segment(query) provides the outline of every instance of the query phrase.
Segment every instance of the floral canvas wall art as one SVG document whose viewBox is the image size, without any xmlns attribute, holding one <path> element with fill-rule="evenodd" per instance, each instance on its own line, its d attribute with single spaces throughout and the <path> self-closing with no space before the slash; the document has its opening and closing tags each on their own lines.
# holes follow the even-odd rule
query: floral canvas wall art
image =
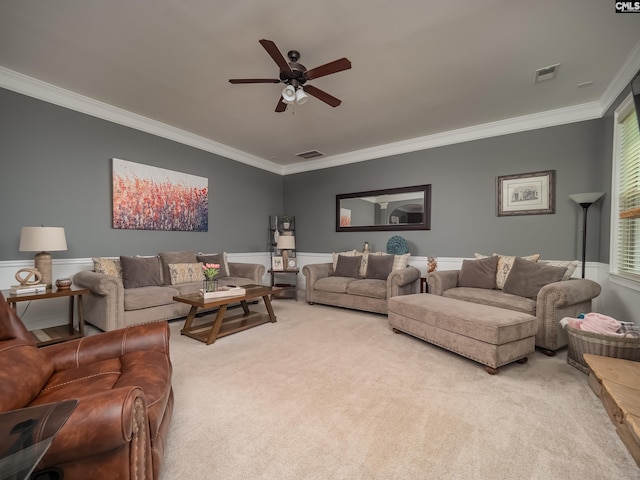
<svg viewBox="0 0 640 480">
<path fill-rule="evenodd" d="M 113 158 L 112 177 L 113 199 L 113 228 L 123 229 L 208 232 L 208 178 Z"/>
</svg>

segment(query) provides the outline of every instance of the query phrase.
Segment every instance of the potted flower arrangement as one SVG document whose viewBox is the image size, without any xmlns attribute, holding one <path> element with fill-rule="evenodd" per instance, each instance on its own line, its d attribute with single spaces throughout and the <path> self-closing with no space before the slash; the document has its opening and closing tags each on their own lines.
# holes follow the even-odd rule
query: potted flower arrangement
<svg viewBox="0 0 640 480">
<path fill-rule="evenodd" d="M 204 284 L 204 292 L 210 292 L 217 291 L 217 279 L 214 279 L 219 272 L 220 264 L 215 264 L 207 263 L 202 265 L 203 271 L 205 277 Z"/>
</svg>

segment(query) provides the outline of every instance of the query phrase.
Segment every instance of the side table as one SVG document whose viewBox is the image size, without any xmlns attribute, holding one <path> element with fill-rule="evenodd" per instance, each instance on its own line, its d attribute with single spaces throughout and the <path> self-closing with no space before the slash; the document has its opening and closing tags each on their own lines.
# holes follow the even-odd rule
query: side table
<svg viewBox="0 0 640 480">
<path fill-rule="evenodd" d="M 275 270 L 269 268 L 268 272 L 271 278 L 271 286 L 282 288 L 278 293 L 272 295 L 272 299 L 277 298 L 283 299 L 284 298 L 294 298 L 297 302 L 297 276 L 299 272 L 299 269 Z M 276 275 L 294 275 L 293 283 L 276 283 Z"/>
<path fill-rule="evenodd" d="M 57 298 L 69 298 L 68 318 L 69 318 L 68 324 L 30 331 L 39 347 L 66 341 L 84 336 L 84 321 L 82 296 L 89 293 L 89 289 L 79 288 L 69 288 L 67 289 L 50 289 L 43 293 L 12 295 L 8 292 L 4 292 L 6 300 L 14 310 L 17 310 L 17 303 L 26 301 L 52 299 Z M 78 298 L 77 307 L 78 328 L 74 328 L 74 306 L 76 297 Z"/>
</svg>

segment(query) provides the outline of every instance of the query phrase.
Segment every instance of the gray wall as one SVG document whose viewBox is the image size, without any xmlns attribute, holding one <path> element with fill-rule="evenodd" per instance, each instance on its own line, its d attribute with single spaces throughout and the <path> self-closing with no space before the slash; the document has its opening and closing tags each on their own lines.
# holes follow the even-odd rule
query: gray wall
<svg viewBox="0 0 640 480">
<path fill-rule="evenodd" d="M 568 198 L 569 194 L 599 190 L 608 191 L 602 184 L 602 119 L 496 137 L 436 148 L 332 168 L 286 176 L 284 180 L 285 210 L 296 216 L 298 250 L 308 252 L 329 252 L 362 247 L 367 240 L 373 250 L 385 250 L 388 239 L 397 233 L 407 239 L 412 254 L 422 256 L 472 257 L 475 251 L 487 254 L 495 252 L 520 255 L 539 253 L 546 259 L 579 259 L 581 255 L 581 209 Z M 409 186 L 432 183 L 431 231 L 394 232 L 335 232 L 335 195 L 377 189 Z M 498 176 L 539 171 L 556 170 L 556 214 L 509 217 L 497 217 L 496 212 L 496 180 Z M 598 210 L 589 211 L 588 261 L 598 261 L 600 219 Z"/>
<path fill-rule="evenodd" d="M 283 180 L 281 176 L 175 142 L 50 104 L 0 88 L 0 151 L 3 159 L 0 173 L 0 202 L 2 225 L 0 232 L 0 261 L 34 258 L 32 253 L 18 251 L 20 227 L 34 225 L 61 226 L 65 228 L 69 250 L 55 253 L 53 258 L 81 258 L 95 256 L 150 254 L 165 250 L 183 249 L 237 252 L 263 252 L 267 250 L 268 216 L 282 211 Z M 113 157 L 209 178 L 209 231 L 205 233 L 122 230 L 111 229 L 111 161 Z"/>
</svg>

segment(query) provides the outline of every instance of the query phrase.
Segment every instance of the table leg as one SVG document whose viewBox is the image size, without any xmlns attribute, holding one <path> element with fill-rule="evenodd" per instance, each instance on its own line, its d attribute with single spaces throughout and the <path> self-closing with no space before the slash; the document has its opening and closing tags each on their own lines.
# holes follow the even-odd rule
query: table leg
<svg viewBox="0 0 640 480">
<path fill-rule="evenodd" d="M 193 321 L 196 315 L 197 310 L 197 306 L 191 306 L 191 308 L 188 315 L 183 328 L 180 333 L 183 334 L 191 329 Z"/>
<path fill-rule="evenodd" d="M 263 299 L 269 315 L 270 321 L 273 323 L 277 321 L 277 319 L 272 308 L 271 302 L 270 299 L 270 295 L 266 295 L 262 297 L 264 298 Z"/>
<path fill-rule="evenodd" d="M 209 345 L 215 342 L 216 339 L 221 327 L 223 319 L 227 309 L 227 305 L 224 304 L 219 307 L 214 323 L 213 323 L 211 331 L 207 340 L 206 345 Z"/>
<path fill-rule="evenodd" d="M 240 302 L 243 309 L 244 313 L 245 316 L 249 315 L 251 312 L 246 301 L 247 300 L 241 300 L 241 302 Z"/>
<path fill-rule="evenodd" d="M 74 296 L 69 296 L 69 300 L 68 320 L 70 332 L 73 332 L 74 328 L 73 324 L 74 310 Z"/>
<path fill-rule="evenodd" d="M 82 337 L 84 337 L 84 316 L 83 303 L 83 299 L 82 295 L 78 295 L 78 322 L 79 332 Z"/>
</svg>

